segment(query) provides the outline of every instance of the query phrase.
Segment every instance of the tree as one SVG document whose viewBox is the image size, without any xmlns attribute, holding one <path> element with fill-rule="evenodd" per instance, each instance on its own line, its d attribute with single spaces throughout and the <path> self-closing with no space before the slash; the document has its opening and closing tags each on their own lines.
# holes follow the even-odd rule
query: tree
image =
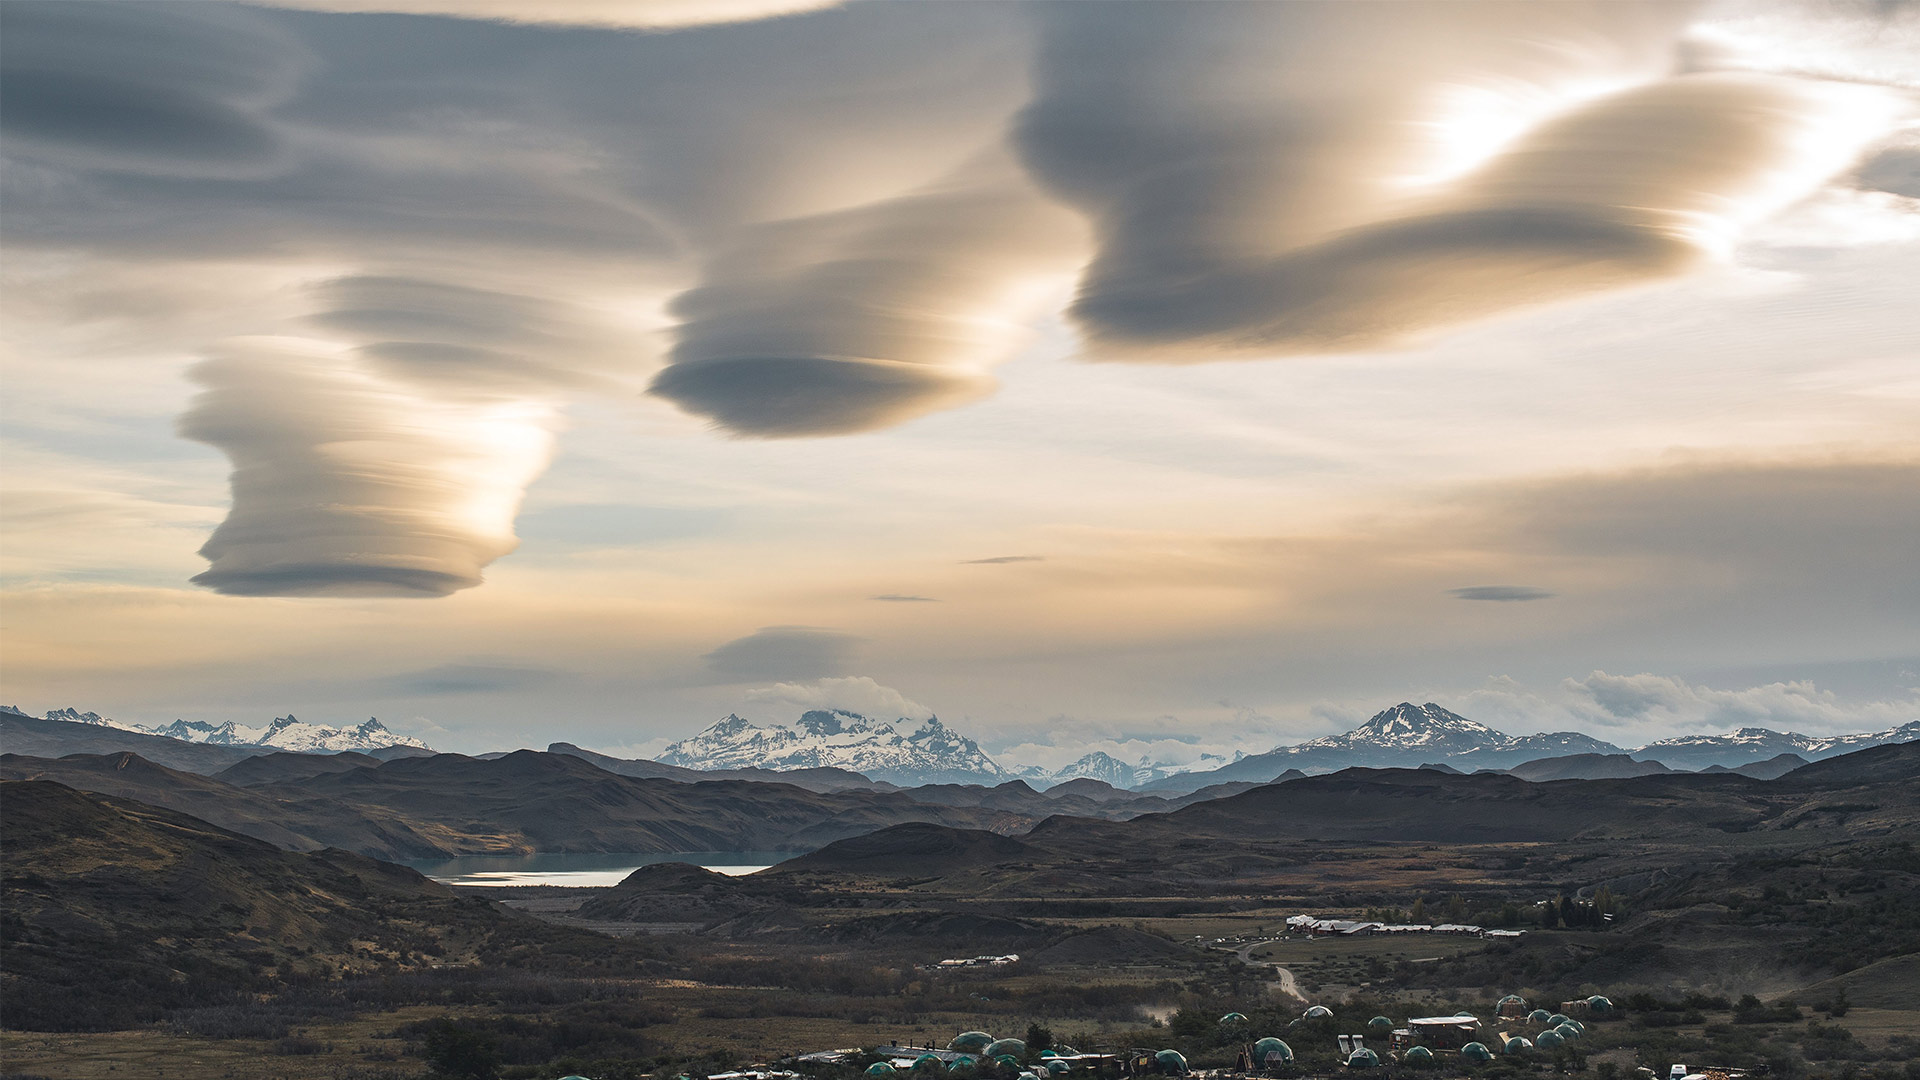
<svg viewBox="0 0 1920 1080">
<path fill-rule="evenodd" d="M 1447 920 L 1452 923 L 1464 923 L 1467 917 L 1467 905 L 1460 893 L 1455 893 L 1450 896 L 1447 906 Z"/>
<path fill-rule="evenodd" d="M 1030 1052 L 1037 1054 L 1053 1048 L 1054 1040 L 1051 1031 L 1034 1021 L 1028 1025 L 1025 1041 Z"/>
<path fill-rule="evenodd" d="M 484 1033 L 460 1025 L 449 1019 L 442 1019 L 431 1025 L 425 1032 L 423 1056 L 436 1073 L 465 1080 L 495 1080 L 498 1074 L 499 1058 L 494 1040 Z"/>
<path fill-rule="evenodd" d="M 1850 1008 L 1850 1003 L 1844 986 L 1839 989 L 1832 1006 L 1829 1011 L 1830 1018 L 1837 1018 L 1844 1017 Z"/>
<path fill-rule="evenodd" d="M 1416 898 L 1410 914 L 1410 921 L 1414 923 L 1419 923 L 1427 921 L 1424 898 Z"/>
</svg>

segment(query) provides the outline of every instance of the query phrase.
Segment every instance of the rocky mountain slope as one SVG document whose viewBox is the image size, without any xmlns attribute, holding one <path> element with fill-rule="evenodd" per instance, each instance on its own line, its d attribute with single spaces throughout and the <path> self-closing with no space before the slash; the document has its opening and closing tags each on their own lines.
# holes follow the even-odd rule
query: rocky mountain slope
<svg viewBox="0 0 1920 1080">
<path fill-rule="evenodd" d="M 325 979 L 352 972 L 395 971 L 467 963 L 490 942 L 552 938 L 568 932 L 464 898 L 410 870 L 337 850 L 300 855 L 162 807 L 78 792 L 58 783 L 26 781 L 0 784 L 8 821 L 0 841 L 7 872 L 0 893 L 0 930 L 8 963 L 0 988 L 8 1027 L 45 1030 L 100 1030 L 150 1021 L 171 1007 L 232 1002 L 235 992 L 261 984 L 263 970 Z"/>
</svg>

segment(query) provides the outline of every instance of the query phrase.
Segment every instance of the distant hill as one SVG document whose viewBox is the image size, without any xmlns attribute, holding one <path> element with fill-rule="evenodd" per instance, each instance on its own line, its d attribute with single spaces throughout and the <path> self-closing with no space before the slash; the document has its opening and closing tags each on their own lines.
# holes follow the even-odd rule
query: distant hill
<svg viewBox="0 0 1920 1080">
<path fill-rule="evenodd" d="M 335 850 L 298 855 L 171 810 L 80 792 L 54 782 L 0 783 L 7 821 L 0 840 L 6 871 L 0 895 L 7 975 L 0 985 L 8 1028 L 35 1030 L 100 1030 L 150 1022 L 172 1007 L 227 1002 L 272 969 L 324 979 L 355 971 L 397 970 L 468 962 L 490 942 L 554 937 L 568 933 L 463 897 L 405 868 Z"/>
<path fill-rule="evenodd" d="M 577 911 L 582 918 L 606 921 L 666 923 L 711 923 L 778 906 L 778 901 L 739 879 L 685 863 L 667 862 L 640 867 L 613 888 L 589 898 Z"/>
<path fill-rule="evenodd" d="M 1015 838 L 985 831 L 950 828 L 927 823 L 915 823 L 886 828 L 864 835 L 842 840 L 779 865 L 778 871 L 790 873 L 825 872 L 837 873 L 903 875 L 947 872 L 956 869 L 1021 860 L 1034 854 L 1026 843 Z"/>
<path fill-rule="evenodd" d="M 258 728 L 241 726 L 231 721 L 216 725 L 203 721 L 176 720 L 166 725 L 152 726 L 124 722 L 70 707 L 50 711 L 44 719 L 165 737 L 185 742 L 249 748 L 264 747 L 273 750 L 318 753 L 352 750 L 370 752 L 432 753 L 421 740 L 392 732 L 374 718 L 348 729 L 304 722 L 289 714 Z M 13 706 L 0 706 L 0 713 L 28 716 Z"/>
<path fill-rule="evenodd" d="M 1539 759 L 1527 762 L 1507 770 L 1508 774 L 1533 782 L 1573 779 L 1611 779 L 1671 772 L 1666 766 L 1656 761 L 1639 761 L 1626 754 L 1580 754 Z"/>
<path fill-rule="evenodd" d="M 362 753 L 347 751 L 331 754 L 317 754 L 280 751 L 248 758 L 214 775 L 215 780 L 240 786 L 251 786 L 300 779 L 324 773 L 345 771 L 361 767 L 379 767 L 381 759 Z"/>
<path fill-rule="evenodd" d="M 1807 759 L 1793 753 L 1783 753 L 1772 758 L 1747 764 L 1732 768 L 1718 764 L 1709 766 L 1701 771 L 1706 773 L 1729 772 L 1757 779 L 1768 780 L 1775 779 L 1808 763 Z"/>
</svg>

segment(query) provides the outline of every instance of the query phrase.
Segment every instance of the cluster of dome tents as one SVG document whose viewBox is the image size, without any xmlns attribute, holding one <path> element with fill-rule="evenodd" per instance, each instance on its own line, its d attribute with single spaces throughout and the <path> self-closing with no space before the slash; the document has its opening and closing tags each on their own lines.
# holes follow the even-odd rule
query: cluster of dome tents
<svg viewBox="0 0 1920 1080">
<path fill-rule="evenodd" d="M 1496 1011 L 1504 1028 L 1501 1037 L 1480 1041 L 1481 1021 L 1470 1012 L 1411 1020 L 1403 1028 L 1384 1015 L 1366 1021 L 1364 1038 L 1340 1036 L 1342 1054 L 1349 1068 L 1375 1068 L 1383 1064 L 1382 1053 L 1391 1045 L 1393 1056 L 1406 1065 L 1435 1062 L 1436 1051 L 1455 1052 L 1468 1062 L 1491 1062 L 1498 1055 L 1515 1056 L 1562 1047 L 1586 1037 L 1586 1024 L 1564 1013 L 1531 1008 L 1516 994 L 1500 999 Z M 983 1031 L 966 1031 L 952 1039 L 944 1052 L 926 1051 L 907 1065 L 903 1057 L 876 1063 L 865 1069 L 869 1077 L 891 1077 L 906 1073 L 922 1075 L 1000 1067 L 1019 1070 L 1017 1080 L 1051 1080 L 1084 1066 L 1117 1062 L 1112 1054 L 1083 1054 L 1064 1044 L 1030 1056 L 1027 1042 L 1016 1038 L 997 1039 Z M 1248 1043 L 1242 1067 L 1256 1073 L 1293 1064 L 1295 1050 L 1281 1038 L 1265 1036 Z M 1135 1051 L 1129 1067 L 1136 1074 L 1149 1070 L 1165 1075 L 1184 1076 L 1190 1072 L 1186 1057 L 1174 1049 Z M 1584 1016 L 1611 1013 L 1614 1004 L 1604 996 L 1562 1004 L 1561 1008 Z M 1292 1026 L 1334 1018 L 1329 1007 L 1311 1005 Z M 1222 1028 L 1244 1028 L 1252 1023 L 1246 1015 L 1231 1011 L 1220 1018 Z M 1378 1043 L 1379 1051 L 1365 1043 Z"/>
</svg>

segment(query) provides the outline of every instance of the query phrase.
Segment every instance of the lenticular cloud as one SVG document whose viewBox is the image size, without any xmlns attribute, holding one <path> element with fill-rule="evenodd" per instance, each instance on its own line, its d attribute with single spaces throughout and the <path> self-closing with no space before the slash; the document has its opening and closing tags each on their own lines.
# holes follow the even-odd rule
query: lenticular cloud
<svg viewBox="0 0 1920 1080">
<path fill-rule="evenodd" d="M 212 565 L 193 581 L 223 593 L 255 596 L 439 596 L 480 584 L 483 567 L 516 547 L 512 526 L 525 486 L 547 465 L 553 410 L 521 398 L 443 400 L 360 369 L 352 360 L 279 342 L 241 344 L 195 368 L 195 376 L 206 388 L 180 423 L 183 435 L 219 447 L 232 461 L 233 510 L 200 551 Z"/>
</svg>

